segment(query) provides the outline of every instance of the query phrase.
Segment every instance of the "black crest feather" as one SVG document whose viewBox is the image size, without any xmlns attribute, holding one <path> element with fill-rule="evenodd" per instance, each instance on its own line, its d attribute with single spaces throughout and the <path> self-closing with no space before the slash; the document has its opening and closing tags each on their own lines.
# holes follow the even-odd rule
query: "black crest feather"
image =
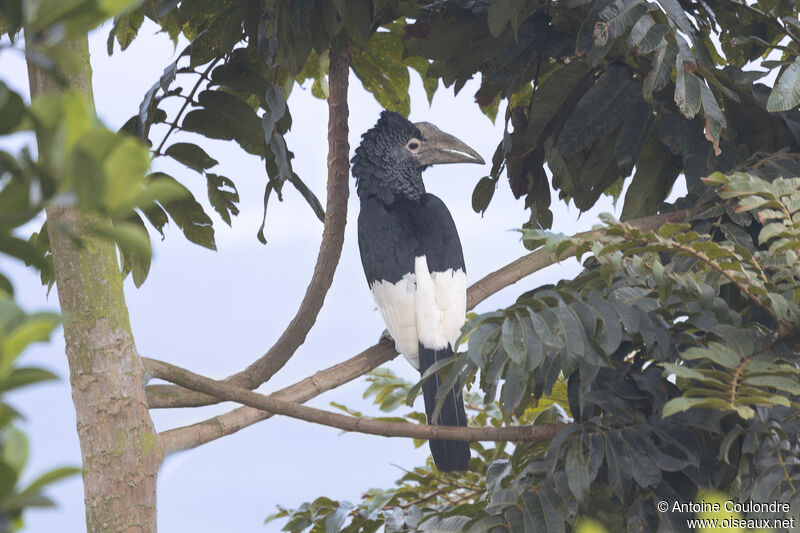
<svg viewBox="0 0 800 533">
<path fill-rule="evenodd" d="M 377 123 L 362 136 L 362 140 L 352 159 L 352 173 L 356 180 L 357 193 L 363 199 L 374 195 L 389 204 L 398 195 L 417 200 L 426 192 L 422 180 L 422 168 L 419 163 L 404 147 L 413 138 L 421 139 L 422 135 L 418 128 L 408 120 L 397 113 L 384 110 Z"/>
</svg>

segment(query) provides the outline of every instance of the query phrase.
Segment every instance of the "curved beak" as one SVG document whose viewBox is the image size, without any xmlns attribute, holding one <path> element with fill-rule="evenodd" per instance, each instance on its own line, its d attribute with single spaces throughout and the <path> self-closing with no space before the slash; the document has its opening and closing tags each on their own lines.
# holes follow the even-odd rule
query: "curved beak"
<svg viewBox="0 0 800 533">
<path fill-rule="evenodd" d="M 448 163 L 473 163 L 484 164 L 483 158 L 473 149 L 457 138 L 442 131 L 432 124 L 424 122 L 414 124 L 422 134 L 424 138 L 417 153 L 417 158 L 423 166 Z"/>
</svg>

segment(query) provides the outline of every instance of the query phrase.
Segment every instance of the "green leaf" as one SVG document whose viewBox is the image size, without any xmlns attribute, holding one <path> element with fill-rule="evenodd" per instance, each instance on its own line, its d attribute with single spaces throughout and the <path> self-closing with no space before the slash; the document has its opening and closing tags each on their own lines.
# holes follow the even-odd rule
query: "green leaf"
<svg viewBox="0 0 800 533">
<path fill-rule="evenodd" d="M 4 83 L 0 82 L 0 135 L 5 135 L 15 129 L 21 122 L 25 112 L 25 105 L 20 95 L 15 92 L 10 90 Z"/>
<path fill-rule="evenodd" d="M 13 44 L 15 41 L 15 37 L 22 27 L 23 19 L 23 4 L 22 0 L 0 0 L 0 12 L 3 12 L 0 16 L 0 35 L 6 34 Z"/>
<path fill-rule="evenodd" d="M 579 87 L 590 71 L 589 67 L 583 61 L 573 61 L 566 65 L 557 67 L 545 78 L 541 82 L 533 94 L 530 107 L 531 111 L 527 128 L 524 134 L 524 138 L 519 141 L 526 146 L 536 146 L 539 142 L 546 126 L 552 121 L 574 90 Z"/>
<path fill-rule="evenodd" d="M 575 153 L 586 148 L 615 129 L 627 116 L 631 106 L 638 98 L 637 82 L 632 77 L 627 67 L 615 63 L 611 65 L 582 98 L 565 123 L 558 140 L 557 148 L 560 153 L 566 155 Z"/>
<path fill-rule="evenodd" d="M 2 435 L 3 439 L 0 460 L 11 468 L 17 473 L 21 473 L 28 459 L 29 445 L 27 437 L 18 429 L 12 427 L 5 430 Z"/>
<path fill-rule="evenodd" d="M 705 83 L 701 83 L 701 98 L 706 120 L 705 129 L 707 139 L 712 142 L 717 156 L 721 153 L 719 146 L 721 132 L 727 125 L 725 118 L 713 94 L 710 89 Z"/>
<path fill-rule="evenodd" d="M 662 418 L 664 418 L 689 409 L 702 406 L 706 406 L 709 400 L 708 398 L 698 398 L 678 397 L 670 400 L 665 404 L 662 410 Z"/>
<path fill-rule="evenodd" d="M 276 130 L 275 127 L 286 113 L 287 107 L 285 99 L 281 90 L 278 86 L 275 85 L 266 90 L 265 97 L 265 111 L 262 117 L 262 122 L 261 126 L 265 139 L 271 139 Z"/>
<path fill-rule="evenodd" d="M 767 111 L 774 112 L 788 111 L 797 107 L 800 103 L 800 57 L 796 57 L 794 61 L 785 69 L 772 90 L 767 101 Z"/>
<path fill-rule="evenodd" d="M 621 442 L 624 441 L 631 450 L 630 458 L 631 456 L 633 478 L 641 488 L 653 487 L 658 485 L 661 481 L 662 477 L 661 469 L 654 464 L 651 455 L 655 449 L 652 445 L 648 445 L 650 438 L 645 440 L 641 434 L 633 428 L 627 428 L 616 432 L 612 432 L 612 440 L 617 433 Z"/>
<path fill-rule="evenodd" d="M 264 137 L 261 120 L 253 107 L 239 97 L 224 91 L 205 90 L 198 95 L 197 100 L 204 109 L 192 111 L 185 116 L 182 127 L 200 133 L 208 132 L 210 137 L 223 139 L 230 138 L 235 139 L 246 152 L 256 155 L 264 155 Z M 203 110 L 211 116 L 202 115 Z"/>
<path fill-rule="evenodd" d="M 362 43 L 366 42 L 370 34 L 370 30 L 372 23 L 369 10 L 369 4 L 362 2 L 354 2 L 346 0 L 333 0 L 333 4 L 338 12 L 345 27 L 352 37 Z"/>
<path fill-rule="evenodd" d="M 651 69 L 646 76 L 643 83 L 643 94 L 644 98 L 648 103 L 652 103 L 654 98 L 653 93 L 657 92 L 664 88 L 669 81 L 678 53 L 678 47 L 673 41 L 662 40 L 654 59 L 652 63 Z"/>
<path fill-rule="evenodd" d="M 144 19 L 144 14 L 142 10 L 135 10 L 124 14 L 114 17 L 114 23 L 109 33 L 107 41 L 107 52 L 109 56 L 113 54 L 114 44 L 114 38 L 119 44 L 122 51 L 126 50 L 136 37 Z"/>
<path fill-rule="evenodd" d="M 631 483 L 632 464 L 631 461 L 631 453 L 627 445 L 619 437 L 619 430 L 607 432 L 604 436 L 605 454 L 609 483 L 614 493 L 620 501 L 625 501 L 627 493 Z"/>
<path fill-rule="evenodd" d="M 692 72 L 687 70 L 682 57 L 679 56 L 676 60 L 676 67 L 677 75 L 676 77 L 675 102 L 683 115 L 689 119 L 693 118 L 699 110 L 702 102 L 701 83 L 700 79 Z"/>
<path fill-rule="evenodd" d="M 0 362 L 0 376 L 4 375 L 10 368 L 12 362 L 31 344 L 35 342 L 45 342 L 60 323 L 60 316 L 53 313 L 36 313 L 27 316 L 11 330 L 7 332 L 3 340 L 4 348 L 1 353 Z"/>
<path fill-rule="evenodd" d="M 140 218 L 138 222 L 116 222 L 112 227 L 98 224 L 89 228 L 90 233 L 116 242 L 123 251 L 123 264 L 128 263 L 129 267 L 138 272 L 134 279 L 138 278 L 137 286 L 141 285 L 146 276 L 152 254 L 149 236 Z"/>
<path fill-rule="evenodd" d="M 371 93 L 384 108 L 397 112 L 406 117 L 410 114 L 410 101 L 408 93 L 409 79 L 408 68 L 403 61 L 402 54 L 402 44 L 399 33 L 381 32 L 372 34 L 367 45 L 352 50 L 352 69 L 361 81 L 365 89 Z"/>
<path fill-rule="evenodd" d="M 180 162 L 198 172 L 202 172 L 217 165 L 219 163 L 207 154 L 202 148 L 192 143 L 180 142 L 172 145 L 166 149 L 165 154 Z"/>
<path fill-rule="evenodd" d="M 149 272 L 152 255 L 148 233 L 140 216 L 135 212 L 125 220 L 133 227 L 137 229 L 139 235 L 147 236 L 147 245 L 144 249 L 144 253 L 137 247 L 139 243 L 132 247 L 123 241 L 117 240 L 120 250 L 122 262 L 122 273 L 125 278 L 128 273 L 132 273 L 135 286 L 140 287 L 144 282 Z M 119 225 L 115 223 L 115 228 Z"/>
<path fill-rule="evenodd" d="M 565 466 L 569 488 L 579 503 L 583 502 L 588 494 L 590 485 L 592 480 L 590 476 L 587 458 L 584 454 L 582 440 L 579 435 L 578 438 L 574 438 L 567 452 Z"/>
<path fill-rule="evenodd" d="M 588 56 L 589 63 L 592 67 L 599 65 L 610 49 L 614 41 L 610 36 L 605 25 L 600 17 L 600 13 L 615 0 L 598 0 L 593 2 L 591 10 L 587 17 L 582 23 L 577 36 L 575 52 L 579 56 Z"/>
<path fill-rule="evenodd" d="M 472 208 L 477 213 L 484 214 L 486 211 L 495 191 L 497 184 L 496 180 L 488 176 L 487 176 L 480 179 L 473 190 L 472 199 Z"/>
<path fill-rule="evenodd" d="M 128 209 L 140 192 L 143 184 L 144 177 L 150 165 L 150 158 L 147 148 L 134 138 L 125 136 L 116 146 L 103 163 L 103 168 L 106 178 L 104 204 L 108 210 L 112 212 L 123 209 Z"/>
<path fill-rule="evenodd" d="M 204 211 L 202 207 L 194 198 L 190 191 L 181 185 L 173 178 L 163 173 L 155 173 L 150 176 L 152 183 L 163 182 L 181 191 L 182 196 L 164 203 L 163 206 L 166 211 L 182 231 L 188 240 L 192 242 L 216 251 L 212 221 Z"/>
<path fill-rule="evenodd" d="M 33 34 L 37 34 L 60 23 L 64 38 L 69 39 L 86 32 L 110 18 L 125 12 L 136 6 L 140 0 L 107 0 L 99 2 L 94 0 L 42 0 L 33 5 L 27 14 L 27 23 L 26 30 Z"/>
<path fill-rule="evenodd" d="M 62 467 L 50 471 L 37 478 L 20 493 L 20 496 L 28 496 L 39 493 L 43 488 L 56 482 L 71 476 L 78 474 L 82 472 L 81 468 L 69 467 Z"/>
<path fill-rule="evenodd" d="M 538 531 L 548 533 L 564 533 L 564 519 L 562 515 L 556 508 L 544 490 L 535 490 L 527 492 L 523 495 L 523 515 L 524 531 L 529 532 Z M 511 531 L 519 531 L 516 528 Z"/>
<path fill-rule="evenodd" d="M 189 48 L 190 56 L 190 68 L 207 63 L 213 59 L 229 53 L 237 42 L 241 40 L 243 36 L 241 11 L 236 4 L 216 14 L 210 23 L 192 42 Z"/>
<path fill-rule="evenodd" d="M 498 0 L 490 3 L 487 16 L 487 20 L 490 32 L 495 37 L 499 37 L 505 30 L 508 25 L 515 19 L 519 17 L 520 13 L 525 6 L 525 0 Z"/>
<path fill-rule="evenodd" d="M 648 138 L 656 118 L 653 108 L 640 97 L 638 101 L 634 102 L 628 116 L 625 120 L 617 137 L 615 151 L 620 176 L 628 176 L 638 160 Z"/>
<path fill-rule="evenodd" d="M 257 233 L 257 239 L 263 244 L 268 243 L 264 234 L 268 204 L 271 195 L 275 189 L 275 182 L 271 180 L 266 184 L 265 188 L 263 200 L 263 211 L 262 222 Z M 281 193 L 277 193 L 278 195 Z"/>
<path fill-rule="evenodd" d="M 181 127 L 184 131 L 194 132 L 213 139 L 232 140 L 235 138 L 236 134 L 235 128 L 223 121 L 219 121 L 216 115 L 204 109 L 195 109 L 185 115 Z"/>
<path fill-rule="evenodd" d="M 713 342 L 706 348 L 694 347 L 686 349 L 681 355 L 682 359 L 689 360 L 706 359 L 714 362 L 727 368 L 736 369 L 742 358 L 742 354 L 738 353 L 724 344 Z"/>
<path fill-rule="evenodd" d="M 228 225 L 231 226 L 231 215 L 236 216 L 239 212 L 238 206 L 236 205 L 239 201 L 239 194 L 233 182 L 229 178 L 215 174 L 206 173 L 209 202 Z"/>
<path fill-rule="evenodd" d="M 519 409 L 521 403 L 525 395 L 528 382 L 528 375 L 523 368 L 521 368 L 516 365 L 509 365 L 502 390 L 502 396 L 503 406 L 508 413 L 515 414 L 520 414 L 521 409 Z"/>
<path fill-rule="evenodd" d="M 0 380 L 0 393 L 19 388 L 25 386 L 46 381 L 59 380 L 57 375 L 45 369 L 34 367 L 18 367 L 12 369 L 10 373 L 5 378 Z"/>
<path fill-rule="evenodd" d="M 786 316 L 788 312 L 789 308 L 789 304 L 787 300 L 781 295 L 770 291 L 767 295 L 770 301 L 772 309 L 774 312 L 778 320 L 783 320 Z"/>
<path fill-rule="evenodd" d="M 439 81 L 438 77 L 429 74 L 431 64 L 425 59 L 420 57 L 410 56 L 403 59 L 408 66 L 417 71 L 421 78 L 427 95 L 429 105 L 432 104 L 433 97 L 439 86 Z"/>
<path fill-rule="evenodd" d="M 288 178 L 289 181 L 301 195 L 312 209 L 314 213 L 320 221 L 324 222 L 325 214 L 324 209 L 318 198 L 296 174 L 291 173 Z"/>
<path fill-rule="evenodd" d="M 26 265 L 32 265 L 41 270 L 47 267 L 42 251 L 31 243 L 10 235 L 0 232 L 0 253 L 13 257 L 25 262 Z"/>
<path fill-rule="evenodd" d="M 660 5 L 664 9 L 671 20 L 676 23 L 681 30 L 683 32 L 688 36 L 693 36 L 695 32 L 693 27 L 683 8 L 679 2 L 679 0 L 657 0 Z"/>
<path fill-rule="evenodd" d="M 675 157 L 665 151 L 663 146 L 658 140 L 656 135 L 650 135 L 638 159 L 634 176 L 626 194 L 620 219 L 624 221 L 656 214 L 667 197 L 680 173 L 681 169 Z"/>
<path fill-rule="evenodd" d="M 599 14 L 599 18 L 605 22 L 607 27 L 608 38 L 612 39 L 621 35 L 631 26 L 648 12 L 649 8 L 647 3 L 642 0 L 616 0 L 603 9 Z"/>
<path fill-rule="evenodd" d="M 637 40 L 634 39 L 636 27 L 631 31 L 631 39 L 629 42 L 636 45 L 636 51 L 640 54 L 647 55 L 657 50 L 664 41 L 665 36 L 670 29 L 664 24 L 653 24 L 641 38 Z M 649 15 L 644 15 L 641 20 L 652 20 Z"/>
</svg>

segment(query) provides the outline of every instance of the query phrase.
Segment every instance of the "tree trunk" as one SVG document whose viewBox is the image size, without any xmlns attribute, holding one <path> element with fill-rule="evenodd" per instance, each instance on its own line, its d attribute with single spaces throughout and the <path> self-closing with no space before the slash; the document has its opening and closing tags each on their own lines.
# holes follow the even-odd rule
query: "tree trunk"
<svg viewBox="0 0 800 533">
<path fill-rule="evenodd" d="M 144 366 L 134 346 L 115 246 L 112 242 L 89 237 L 82 231 L 89 219 L 72 208 L 52 207 L 46 211 L 59 300 L 63 317 L 68 362 L 82 455 L 87 527 L 88 532 L 156 532 L 156 476 L 163 455 L 148 411 L 143 385 Z M 66 73 L 71 86 L 80 91 L 93 107 L 88 41 L 86 36 L 68 45 L 81 57 L 75 71 Z M 44 72 L 29 63 L 29 78 L 32 99 L 46 92 L 58 90 L 58 86 Z M 58 227 L 67 227 L 82 235 L 82 245 L 78 246 Z M 111 222 L 92 219 L 94 224 Z"/>
</svg>

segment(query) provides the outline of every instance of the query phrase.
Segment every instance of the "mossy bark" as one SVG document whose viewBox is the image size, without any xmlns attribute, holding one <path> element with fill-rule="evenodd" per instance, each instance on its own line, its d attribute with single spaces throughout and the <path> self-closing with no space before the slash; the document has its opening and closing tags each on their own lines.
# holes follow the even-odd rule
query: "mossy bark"
<svg viewBox="0 0 800 533">
<path fill-rule="evenodd" d="M 64 320 L 65 341 L 82 455 L 87 527 L 88 532 L 156 532 L 156 476 L 163 455 L 148 410 L 143 386 L 144 366 L 135 346 L 123 293 L 122 279 L 114 243 L 90 237 L 83 230 L 87 224 L 110 224 L 105 221 L 82 214 L 71 208 L 53 207 L 47 209 L 48 232 L 53 256 L 59 301 Z M 72 72 L 66 73 L 71 86 L 79 90 L 92 104 L 91 73 L 86 36 L 69 44 L 80 58 Z M 29 77 L 32 98 L 60 88 L 42 71 L 29 64 Z M 67 227 L 81 235 L 81 245 L 77 245 L 61 228 Z"/>
</svg>

